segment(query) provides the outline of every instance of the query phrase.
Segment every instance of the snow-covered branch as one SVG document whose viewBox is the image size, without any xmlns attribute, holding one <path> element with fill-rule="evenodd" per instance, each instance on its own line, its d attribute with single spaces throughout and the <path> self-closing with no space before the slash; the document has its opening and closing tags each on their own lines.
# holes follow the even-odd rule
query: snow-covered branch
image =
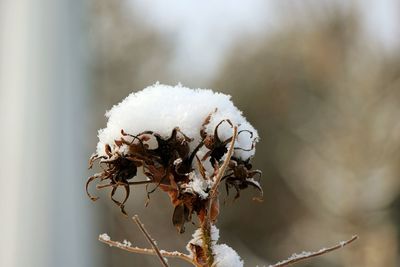
<svg viewBox="0 0 400 267">
<path fill-rule="evenodd" d="M 287 259 L 283 261 L 281 261 L 273 265 L 269 265 L 269 267 L 281 267 L 288 266 L 295 263 L 322 255 L 333 251 L 341 248 L 351 243 L 357 239 L 359 239 L 358 238 L 357 234 L 350 239 L 346 241 L 342 241 L 336 245 L 328 248 L 323 248 L 318 251 L 312 252 L 308 252 L 296 253 L 291 256 Z"/>
<path fill-rule="evenodd" d="M 130 241 L 124 240 L 121 244 L 121 242 L 111 240 L 111 239 L 108 235 L 104 233 L 99 236 L 99 241 L 100 241 L 112 247 L 115 247 L 129 252 L 141 254 L 152 255 L 157 256 L 157 252 L 153 249 L 145 248 L 141 248 L 134 246 L 133 247 Z M 196 266 L 201 267 L 200 265 L 196 265 L 193 261 L 191 256 L 177 251 L 171 252 L 163 250 L 160 250 L 160 255 L 161 253 L 162 257 L 175 258 L 181 259 L 190 263 Z"/>
</svg>

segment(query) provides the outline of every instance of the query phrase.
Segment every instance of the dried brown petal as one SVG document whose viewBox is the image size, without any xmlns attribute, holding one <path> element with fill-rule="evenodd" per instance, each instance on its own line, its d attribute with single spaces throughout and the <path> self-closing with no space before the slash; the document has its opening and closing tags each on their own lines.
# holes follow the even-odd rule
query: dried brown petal
<svg viewBox="0 0 400 267">
<path fill-rule="evenodd" d="M 185 230 L 184 225 L 186 221 L 185 216 L 185 205 L 182 203 L 181 203 L 176 206 L 175 207 L 173 214 L 172 220 L 173 224 L 178 230 L 179 233 L 183 233 Z"/>
<path fill-rule="evenodd" d="M 92 176 L 88 178 L 88 179 L 85 186 L 86 192 L 89 198 L 93 201 L 95 201 L 99 199 L 99 197 L 93 197 L 89 192 L 88 188 L 91 182 L 95 180 L 96 179 L 101 179 L 102 177 L 102 175 L 100 174 L 96 174 Z"/>
</svg>

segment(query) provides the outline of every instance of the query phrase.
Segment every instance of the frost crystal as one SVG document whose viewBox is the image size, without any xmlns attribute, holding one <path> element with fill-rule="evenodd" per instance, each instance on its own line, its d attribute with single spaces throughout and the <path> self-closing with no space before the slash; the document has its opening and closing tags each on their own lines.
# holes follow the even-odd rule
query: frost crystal
<svg viewBox="0 0 400 267">
<path fill-rule="evenodd" d="M 99 235 L 99 238 L 102 240 L 106 241 L 110 241 L 111 240 L 107 233 L 102 233 L 104 234 Z"/>
<path fill-rule="evenodd" d="M 128 247 L 132 247 L 130 246 L 132 245 L 130 241 L 124 240 L 123 241 L 123 245 Z"/>
</svg>

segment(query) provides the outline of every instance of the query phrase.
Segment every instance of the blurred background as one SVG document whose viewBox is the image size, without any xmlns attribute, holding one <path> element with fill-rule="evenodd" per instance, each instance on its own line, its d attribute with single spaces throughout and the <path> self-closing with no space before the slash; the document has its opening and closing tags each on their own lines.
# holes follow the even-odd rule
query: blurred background
<svg viewBox="0 0 400 267">
<path fill-rule="evenodd" d="M 395 0 L 371 1 L 308 0 L 304 1 L 186 1 L 92 0 L 80 1 L 58 0 L 0 0 L 0 147 L 1 208 L 0 225 L 0 266 L 108 266 L 159 266 L 156 257 L 132 254 L 109 247 L 97 241 L 98 234 L 106 232 L 115 240 L 129 239 L 135 245 L 148 247 L 144 238 L 129 218 L 125 218 L 108 198 L 108 192 L 97 192 L 101 198 L 94 204 L 85 196 L 84 185 L 87 177 L 95 171 L 87 171 L 87 162 L 97 143 L 97 130 L 106 126 L 104 113 L 130 93 L 157 82 L 173 85 L 179 83 L 194 88 L 211 88 L 232 95 L 233 100 L 263 137 L 258 144 L 254 167 L 263 171 L 264 203 L 251 201 L 256 192 L 251 189 L 243 191 L 241 198 L 234 202 L 231 196 L 223 207 L 218 223 L 222 241 L 230 245 L 243 257 L 246 266 L 267 265 L 286 258 L 294 252 L 319 249 L 358 234 L 361 239 L 347 248 L 296 266 L 355 267 L 400 266 L 400 2 Z M 131 215 L 138 214 L 162 249 L 182 251 L 195 227 L 188 225 L 185 234 L 179 235 L 171 224 L 172 211 L 167 196 L 159 192 L 153 194 L 148 208 L 144 207 L 146 197 L 144 188 L 135 188 L 127 206 Z M 188 266 L 182 261 L 170 260 L 171 266 Z"/>
</svg>

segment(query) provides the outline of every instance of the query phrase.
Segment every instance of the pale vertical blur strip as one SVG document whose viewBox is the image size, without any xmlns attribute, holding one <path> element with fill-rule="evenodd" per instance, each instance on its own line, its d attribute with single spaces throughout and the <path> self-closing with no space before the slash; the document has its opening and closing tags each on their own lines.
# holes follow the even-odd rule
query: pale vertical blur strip
<svg viewBox="0 0 400 267">
<path fill-rule="evenodd" d="M 87 266 L 100 266 L 93 262 L 93 245 L 89 242 L 89 237 L 94 239 L 93 232 L 88 233 L 90 213 L 83 189 L 85 164 L 85 134 L 84 125 L 87 99 L 87 83 L 84 33 L 83 31 L 85 6 L 79 1 L 62 0 L 58 1 L 46 0 L 3 0 L 1 4 L 0 17 L 0 146 L 3 150 L 0 154 L 0 175 L 1 179 L 0 196 L 1 209 L 0 246 L 0 266 L 14 267 Z"/>
<path fill-rule="evenodd" d="M 23 174 L 22 166 L 22 160 L 19 155 L 22 151 L 23 142 L 12 144 L 17 140 L 22 140 L 24 109 L 27 100 L 23 95 L 24 92 L 19 88 L 26 88 L 27 80 L 22 78 L 21 72 L 23 72 L 27 55 L 26 43 L 28 38 L 27 33 L 27 12 L 28 14 L 27 6 L 17 1 L 6 1 L 1 2 L 0 17 L 0 108 L 0 114 L 2 129 L 0 132 L 0 144 L 3 148 L 0 154 L 0 177 L 2 186 L 0 188 L 0 200 L 2 219 L 0 230 L 1 241 L 0 252 L 0 266 L 16 266 L 17 256 L 17 237 L 20 226 L 17 219 L 19 202 L 18 201 L 18 190 L 22 183 L 20 180 Z M 15 10 L 21 19 L 20 23 L 15 23 Z M 45 246 L 38 241 L 37 246 Z"/>
</svg>

